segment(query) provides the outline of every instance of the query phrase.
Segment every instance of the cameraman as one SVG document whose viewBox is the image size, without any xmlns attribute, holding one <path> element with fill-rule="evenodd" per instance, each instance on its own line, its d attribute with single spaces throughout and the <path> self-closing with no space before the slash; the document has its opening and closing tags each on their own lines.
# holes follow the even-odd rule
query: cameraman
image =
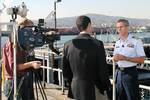
<svg viewBox="0 0 150 100">
<path fill-rule="evenodd" d="M 32 68 L 35 69 L 39 69 L 41 65 L 41 62 L 39 61 L 32 61 L 26 62 L 27 60 L 26 61 L 27 52 L 17 45 L 17 54 L 14 56 L 18 57 L 16 58 L 17 64 L 17 99 L 20 100 L 36 100 L 34 99 L 33 88 L 33 83 L 31 87 L 30 81 L 32 80 L 30 80 L 32 76 L 26 74 L 26 71 Z M 14 64 L 13 59 L 13 42 L 11 40 L 11 35 L 6 43 L 3 48 L 2 57 L 3 62 L 4 66 L 4 75 L 5 79 L 4 84 L 4 95 L 6 96 L 7 100 L 13 100 L 13 82 L 13 62 Z M 32 26 L 33 24 L 33 22 L 31 20 L 25 19 L 19 24 L 23 29 L 23 27 L 28 26 Z M 30 88 L 32 89 L 29 89 Z"/>
</svg>

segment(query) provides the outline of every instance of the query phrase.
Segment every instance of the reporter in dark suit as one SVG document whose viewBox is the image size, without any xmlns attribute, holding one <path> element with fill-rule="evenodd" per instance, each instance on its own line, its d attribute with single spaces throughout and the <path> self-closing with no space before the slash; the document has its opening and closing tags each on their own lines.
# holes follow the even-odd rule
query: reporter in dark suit
<svg viewBox="0 0 150 100">
<path fill-rule="evenodd" d="M 98 40 L 90 36 L 92 32 L 92 30 L 91 21 L 89 17 L 85 16 L 80 16 L 79 18 L 78 16 L 76 23 L 77 27 L 80 32 L 80 34 L 75 38 L 65 43 L 64 47 L 63 66 L 63 74 L 65 79 L 69 82 L 71 82 L 71 88 L 73 95 L 74 99 L 79 100 L 95 100 L 95 87 L 96 85 L 99 90 L 99 91 L 104 92 L 104 90 L 108 90 L 110 88 L 110 84 L 107 67 L 106 62 L 106 58 L 103 43 L 102 41 L 98 41 Z"/>
</svg>

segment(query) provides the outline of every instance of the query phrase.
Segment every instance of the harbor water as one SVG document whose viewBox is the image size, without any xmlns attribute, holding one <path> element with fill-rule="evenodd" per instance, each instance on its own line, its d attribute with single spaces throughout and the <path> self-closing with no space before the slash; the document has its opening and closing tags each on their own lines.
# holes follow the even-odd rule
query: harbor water
<svg viewBox="0 0 150 100">
<path fill-rule="evenodd" d="M 107 34 L 102 34 L 96 35 L 96 38 L 99 40 L 103 41 L 104 43 L 108 42 L 106 43 L 111 43 L 116 41 L 117 39 L 118 41 L 119 36 L 118 38 L 118 34 L 109 34 L 105 33 Z M 59 44 L 63 44 L 67 41 L 72 39 L 76 37 L 78 35 L 65 35 L 61 36 L 61 37 L 60 41 L 56 42 Z M 138 38 L 149 37 L 150 39 L 150 33 L 131 33 L 134 37 Z"/>
</svg>

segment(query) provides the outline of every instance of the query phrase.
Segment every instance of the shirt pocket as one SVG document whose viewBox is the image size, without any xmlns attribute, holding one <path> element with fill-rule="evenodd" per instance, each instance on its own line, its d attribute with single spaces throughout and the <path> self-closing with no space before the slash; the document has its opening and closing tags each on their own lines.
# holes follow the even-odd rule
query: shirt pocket
<svg viewBox="0 0 150 100">
<path fill-rule="evenodd" d="M 136 53 L 135 50 L 135 48 L 131 47 L 126 47 L 124 50 L 125 55 L 128 57 L 134 57 Z"/>
</svg>

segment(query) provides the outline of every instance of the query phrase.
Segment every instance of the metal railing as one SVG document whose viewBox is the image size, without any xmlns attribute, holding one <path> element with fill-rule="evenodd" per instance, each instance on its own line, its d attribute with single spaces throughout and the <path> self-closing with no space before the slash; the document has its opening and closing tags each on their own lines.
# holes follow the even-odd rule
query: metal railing
<svg viewBox="0 0 150 100">
<path fill-rule="evenodd" d="M 59 84 L 62 88 L 63 93 L 64 91 L 64 81 L 63 81 L 62 68 L 61 70 L 62 66 L 61 64 L 58 68 L 53 68 L 53 66 L 43 66 L 45 65 L 41 66 L 41 68 L 50 70 L 55 71 L 59 72 L 58 73 Z M 115 77 L 115 72 L 116 68 L 115 65 L 116 67 L 114 60 L 113 62 L 113 58 L 111 57 L 106 57 L 106 59 L 112 61 L 113 67 L 112 74 L 113 72 L 113 78 L 109 80 L 111 80 L 111 83 L 113 87 L 113 100 L 116 100 L 116 93 L 115 80 L 116 80 Z M 46 53 L 46 51 L 44 52 L 40 50 L 41 51 L 37 51 L 43 54 L 43 58 L 42 56 L 41 59 L 45 58 L 43 59 L 48 61 L 46 62 L 49 62 L 47 56 L 44 54 L 48 54 L 48 50 Z M 142 85 L 140 83 L 139 88 L 144 89 L 150 91 L 150 86 Z M 150 60 L 145 60 L 144 63 L 149 64 L 150 64 Z M 37 56 L 35 57 L 39 58 L 41 57 Z M 51 51 L 50 53 L 52 53 Z M 48 76 L 47 78 L 49 78 Z M 61 63 L 62 65 L 62 62 Z"/>
<path fill-rule="evenodd" d="M 64 93 L 64 80 L 63 82 L 64 78 L 63 80 L 62 69 L 61 70 L 62 66 L 62 61 L 63 61 L 61 56 L 57 57 L 54 58 L 60 59 L 60 63 L 58 67 L 59 68 L 54 68 L 54 66 L 49 66 L 50 64 L 49 65 L 50 60 L 50 56 L 51 54 L 55 54 L 56 53 L 46 50 L 44 52 L 40 50 L 35 50 L 35 52 L 41 53 L 37 55 L 35 55 L 36 58 L 44 60 L 43 61 L 43 65 L 40 67 L 43 68 L 43 83 L 45 82 L 44 78 L 45 79 L 44 75 L 45 77 L 45 70 L 44 69 L 47 69 L 48 73 L 49 71 L 48 70 L 54 71 L 58 72 L 58 77 L 59 85 L 62 86 L 62 90 Z M 47 83 L 50 83 L 49 78 L 50 80 L 50 76 L 47 72 L 48 76 L 47 74 Z M 45 64 L 45 59 L 47 62 L 46 66 Z M 52 78 L 53 76 L 52 74 L 51 78 L 54 79 Z"/>
</svg>

